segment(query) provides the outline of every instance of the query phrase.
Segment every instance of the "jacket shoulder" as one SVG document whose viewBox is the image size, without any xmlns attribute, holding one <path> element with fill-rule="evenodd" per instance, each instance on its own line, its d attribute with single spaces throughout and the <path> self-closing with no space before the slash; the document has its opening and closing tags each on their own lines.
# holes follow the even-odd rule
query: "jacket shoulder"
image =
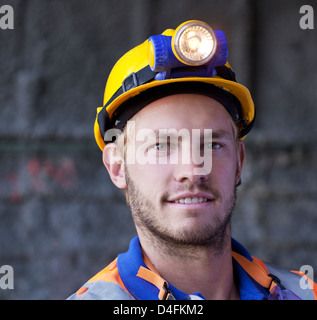
<svg viewBox="0 0 317 320">
<path fill-rule="evenodd" d="M 67 300 L 135 300 L 133 296 L 128 292 L 123 283 L 120 277 L 117 267 L 116 258 L 115 260 L 93 277 L 86 283 L 75 293 L 70 296 Z"/>
</svg>

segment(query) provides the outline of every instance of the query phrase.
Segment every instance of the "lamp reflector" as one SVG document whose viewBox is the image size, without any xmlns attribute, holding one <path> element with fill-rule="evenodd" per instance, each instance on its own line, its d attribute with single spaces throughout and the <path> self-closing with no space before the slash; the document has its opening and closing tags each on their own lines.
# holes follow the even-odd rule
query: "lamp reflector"
<svg viewBox="0 0 317 320">
<path fill-rule="evenodd" d="M 195 66 L 204 64 L 208 62 L 213 56 L 216 50 L 217 42 L 216 37 L 212 29 L 206 24 L 202 22 L 198 21 L 191 21 L 180 26 L 180 28 L 175 33 L 173 45 L 176 53 L 178 57 L 182 62 L 186 64 Z"/>
</svg>

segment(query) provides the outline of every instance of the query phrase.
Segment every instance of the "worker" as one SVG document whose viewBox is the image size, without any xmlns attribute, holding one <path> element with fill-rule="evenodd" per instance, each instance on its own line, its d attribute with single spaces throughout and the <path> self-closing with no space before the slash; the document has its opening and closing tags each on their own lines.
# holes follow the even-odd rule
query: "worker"
<svg viewBox="0 0 317 320">
<path fill-rule="evenodd" d="M 295 300 L 317 299 L 317 288 L 312 280 L 301 272 L 284 270 L 253 257 L 231 234 L 231 220 L 245 157 L 244 139 L 252 128 L 255 120 L 255 107 L 249 90 L 237 82 L 236 77 L 228 61 L 228 47 L 225 34 L 201 21 L 192 20 L 185 22 L 175 29 L 168 29 L 161 34 L 152 36 L 144 42 L 126 53 L 114 66 L 108 78 L 105 91 L 103 107 L 98 108 L 94 129 L 95 139 L 103 154 L 103 162 L 114 185 L 124 192 L 136 227 L 137 236 L 131 240 L 128 251 L 121 254 L 104 269 L 86 283 L 68 299 L 143 300 Z"/>
</svg>

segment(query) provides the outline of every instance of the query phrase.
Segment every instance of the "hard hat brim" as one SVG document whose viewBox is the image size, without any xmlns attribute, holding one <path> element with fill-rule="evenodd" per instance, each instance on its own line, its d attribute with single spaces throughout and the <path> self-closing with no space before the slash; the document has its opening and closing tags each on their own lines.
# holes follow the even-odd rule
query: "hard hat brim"
<svg viewBox="0 0 317 320">
<path fill-rule="evenodd" d="M 157 87 L 165 84 L 181 82 L 199 82 L 211 84 L 222 89 L 227 91 L 234 95 L 239 101 L 241 105 L 242 109 L 243 118 L 246 122 L 246 126 L 250 125 L 253 120 L 254 120 L 255 114 L 254 102 L 248 89 L 244 86 L 238 83 L 215 76 L 211 78 L 203 77 L 190 77 L 173 79 L 169 79 L 158 81 L 159 80 L 154 80 L 148 83 L 138 86 L 127 91 L 122 94 L 115 99 L 107 108 L 107 112 L 110 118 L 111 118 L 116 109 L 123 103 L 135 96 L 151 88 Z M 105 143 L 101 134 L 97 119 L 96 119 L 94 128 L 95 138 L 97 143 L 100 149 L 103 150 L 105 146 Z M 97 117 L 102 108 L 103 107 L 97 108 Z"/>
</svg>

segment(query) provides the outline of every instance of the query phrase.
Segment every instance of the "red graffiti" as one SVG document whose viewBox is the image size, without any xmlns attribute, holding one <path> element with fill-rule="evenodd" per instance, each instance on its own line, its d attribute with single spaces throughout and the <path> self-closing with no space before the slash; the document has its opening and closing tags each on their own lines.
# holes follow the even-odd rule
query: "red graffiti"
<svg viewBox="0 0 317 320">
<path fill-rule="evenodd" d="M 25 169 L 18 172 L 12 171 L 7 174 L 7 181 L 10 187 L 10 201 L 17 202 L 21 201 L 23 194 L 33 192 L 45 194 L 46 193 L 56 192 L 57 190 L 68 191 L 73 189 L 77 182 L 77 177 L 78 175 L 76 167 L 73 161 L 69 158 L 59 159 L 54 161 L 50 159 L 40 159 L 33 157 L 25 165 Z"/>
</svg>

